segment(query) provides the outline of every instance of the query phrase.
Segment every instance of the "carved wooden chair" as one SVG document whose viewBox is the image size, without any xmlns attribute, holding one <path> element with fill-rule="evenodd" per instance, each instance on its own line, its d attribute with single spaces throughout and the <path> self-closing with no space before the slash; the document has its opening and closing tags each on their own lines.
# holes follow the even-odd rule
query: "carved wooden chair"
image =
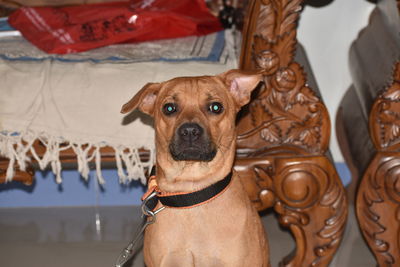
<svg viewBox="0 0 400 267">
<path fill-rule="evenodd" d="M 367 243 L 380 266 L 399 266 L 400 262 L 400 212 L 400 185 L 399 181 L 400 163 L 399 145 L 400 141 L 400 26 L 400 1 L 390 0 L 378 1 L 377 6 L 371 14 L 368 26 L 362 30 L 358 37 L 353 43 L 350 50 L 350 65 L 353 83 L 344 96 L 337 114 L 336 124 L 339 143 L 345 159 L 351 170 L 354 181 L 350 191 L 354 199 L 355 188 L 358 186 L 355 202 L 356 212 L 360 228 Z"/>
<path fill-rule="evenodd" d="M 282 261 L 283 266 L 328 266 L 342 239 L 347 216 L 347 202 L 344 189 L 331 160 L 328 155 L 328 149 L 330 134 L 330 119 L 326 108 L 318 94 L 318 89 L 303 49 L 297 42 L 296 31 L 303 0 L 254 0 L 249 3 L 244 25 L 240 69 L 256 70 L 264 74 L 264 83 L 254 94 L 251 103 L 246 106 L 238 118 L 237 158 L 235 168 L 240 174 L 251 199 L 259 211 L 272 207 L 279 215 L 281 225 L 290 229 L 296 241 L 296 251 Z M 59 156 L 67 162 L 75 161 L 73 151 L 66 150 Z M 30 182 L 32 173 L 19 171 L 15 178 Z M 112 161 L 114 154 L 110 151 L 109 158 L 105 147 L 102 161 Z M 142 158 L 146 161 L 146 151 L 142 151 Z"/>
</svg>

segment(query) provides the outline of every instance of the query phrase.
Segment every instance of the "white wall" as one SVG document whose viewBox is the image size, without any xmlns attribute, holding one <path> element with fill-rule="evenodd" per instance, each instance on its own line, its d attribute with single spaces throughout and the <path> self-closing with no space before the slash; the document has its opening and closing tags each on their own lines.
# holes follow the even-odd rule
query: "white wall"
<svg viewBox="0 0 400 267">
<path fill-rule="evenodd" d="M 334 125 L 336 113 L 339 104 L 343 95 L 351 83 L 351 80 L 348 63 L 348 54 L 351 43 L 355 40 L 360 30 L 367 25 L 369 15 L 375 6 L 365 0 L 333 0 L 330 4 L 323 7 L 316 8 L 306 5 L 301 16 L 298 32 L 298 38 L 305 48 L 322 96 L 330 114 L 332 127 L 331 136 L 330 149 L 335 160 L 340 162 L 344 161 L 337 143 Z"/>
</svg>

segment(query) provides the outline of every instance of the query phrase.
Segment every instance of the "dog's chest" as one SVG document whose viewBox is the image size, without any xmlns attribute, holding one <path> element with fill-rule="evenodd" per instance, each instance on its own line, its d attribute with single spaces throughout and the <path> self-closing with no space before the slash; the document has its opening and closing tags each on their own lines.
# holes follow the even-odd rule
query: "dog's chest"
<svg viewBox="0 0 400 267">
<path fill-rule="evenodd" d="M 158 261 L 157 267 L 166 257 L 170 258 L 173 255 L 185 255 L 196 262 L 195 266 L 240 266 L 242 260 L 248 258 L 250 254 L 256 253 L 261 254 L 265 247 L 264 241 L 265 236 L 259 218 L 248 199 L 241 197 L 237 194 L 236 190 L 226 192 L 220 197 L 204 205 L 188 209 L 166 209 L 160 213 L 157 218 L 157 222 L 146 229 L 145 242 L 145 257 L 151 257 L 153 261 Z M 249 249 L 248 244 L 256 244 L 255 248 Z M 162 251 L 163 255 L 158 254 Z"/>
<path fill-rule="evenodd" d="M 244 203 L 238 199 L 231 201 L 226 201 L 226 193 L 211 202 L 191 208 L 184 208 L 180 209 L 172 208 L 167 208 L 158 214 L 156 223 L 148 227 L 145 234 L 153 232 L 162 237 L 159 242 L 164 241 L 168 235 L 172 241 L 179 237 L 184 237 L 183 241 L 189 242 L 192 239 L 196 239 L 192 241 L 200 241 L 204 239 L 210 242 L 214 239 L 221 240 L 226 239 L 233 233 L 237 232 L 241 229 L 245 229 L 253 223 L 248 220 L 253 216 L 249 216 L 252 212 L 248 210 L 247 203 Z"/>
</svg>

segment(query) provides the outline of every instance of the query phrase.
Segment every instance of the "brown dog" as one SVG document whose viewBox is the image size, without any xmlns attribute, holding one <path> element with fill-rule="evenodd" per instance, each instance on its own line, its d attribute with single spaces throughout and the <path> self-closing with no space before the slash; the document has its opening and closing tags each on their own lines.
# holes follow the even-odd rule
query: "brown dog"
<svg viewBox="0 0 400 267">
<path fill-rule="evenodd" d="M 145 263 L 149 267 L 205 266 L 250 267 L 269 266 L 268 249 L 265 233 L 258 214 L 249 199 L 237 174 L 229 175 L 232 171 L 235 154 L 236 135 L 235 126 L 236 115 L 242 106 L 249 102 L 251 93 L 261 79 L 261 75 L 248 75 L 236 70 L 232 70 L 216 76 L 186 77 L 177 78 L 161 83 L 149 83 L 123 106 L 121 113 L 126 113 L 136 108 L 154 117 L 156 137 L 156 163 L 157 173 L 156 177 L 157 189 L 160 195 L 182 195 L 188 192 L 197 192 L 202 189 L 214 186 L 217 182 L 230 178 L 229 185 L 214 197 L 204 202 L 184 208 L 167 207 L 157 215 L 157 221 L 145 230 L 144 253 Z M 164 204 L 158 202 L 156 210 Z"/>
</svg>

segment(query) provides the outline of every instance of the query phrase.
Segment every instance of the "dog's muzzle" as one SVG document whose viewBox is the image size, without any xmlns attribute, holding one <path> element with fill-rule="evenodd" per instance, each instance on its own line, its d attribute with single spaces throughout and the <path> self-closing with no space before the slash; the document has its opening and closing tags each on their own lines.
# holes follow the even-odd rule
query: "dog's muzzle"
<svg viewBox="0 0 400 267">
<path fill-rule="evenodd" d="M 210 139 L 208 135 L 200 125 L 196 123 L 184 123 L 177 129 L 171 142 L 169 146 L 170 152 L 174 160 L 181 161 L 211 161 L 215 157 L 216 153 L 216 149 L 214 144 Z"/>
</svg>

